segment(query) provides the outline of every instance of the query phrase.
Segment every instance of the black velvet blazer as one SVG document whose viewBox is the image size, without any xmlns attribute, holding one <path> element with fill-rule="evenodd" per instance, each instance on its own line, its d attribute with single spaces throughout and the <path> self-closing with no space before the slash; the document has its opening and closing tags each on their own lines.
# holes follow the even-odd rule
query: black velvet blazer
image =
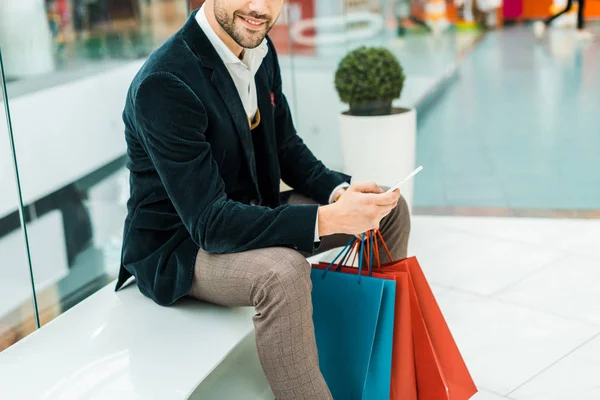
<svg viewBox="0 0 600 400">
<path fill-rule="evenodd" d="M 259 190 L 256 168 L 256 154 L 247 117 L 233 81 L 223 63 L 195 19 L 196 10 L 181 29 L 150 56 L 133 81 L 127 95 L 123 116 L 128 153 L 131 190 L 124 230 L 121 263 L 117 291 L 132 274 L 141 292 L 161 305 L 167 305 L 186 295 L 191 287 L 195 258 L 199 249 L 215 253 L 229 253 L 273 246 L 285 246 L 308 252 L 314 252 L 314 234 L 317 205 L 279 205 L 279 183 L 281 179 L 297 191 L 324 205 L 335 186 L 349 180 L 348 176 L 328 169 L 314 156 L 296 133 L 286 99 L 282 92 L 282 84 L 276 52 L 270 39 L 268 53 L 255 77 L 263 137 L 259 154 L 267 172 L 268 192 Z"/>
</svg>

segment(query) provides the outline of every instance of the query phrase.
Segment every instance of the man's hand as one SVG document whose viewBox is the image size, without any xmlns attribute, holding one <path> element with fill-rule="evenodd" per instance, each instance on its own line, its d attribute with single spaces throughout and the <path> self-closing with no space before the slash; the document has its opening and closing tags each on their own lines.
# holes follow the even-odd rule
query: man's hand
<svg viewBox="0 0 600 400">
<path fill-rule="evenodd" d="M 389 214 L 397 205 L 400 194 L 399 189 L 389 193 L 384 193 L 382 189 L 376 184 L 372 182 L 362 182 L 353 184 L 341 195 L 335 203 L 325 206 L 319 207 L 319 232 L 321 236 L 325 236 L 337 233 L 341 233 L 357 235 L 372 229 L 377 229 L 382 218 Z"/>
</svg>

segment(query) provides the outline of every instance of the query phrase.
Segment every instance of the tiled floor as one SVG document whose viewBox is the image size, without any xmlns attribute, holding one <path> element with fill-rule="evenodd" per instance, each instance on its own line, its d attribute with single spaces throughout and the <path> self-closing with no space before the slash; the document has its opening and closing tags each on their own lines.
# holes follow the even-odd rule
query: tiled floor
<svg viewBox="0 0 600 400">
<path fill-rule="evenodd" d="M 457 342 L 477 384 L 483 391 L 474 398 L 481 400 L 514 399 L 519 400 L 547 400 L 600 399 L 599 377 L 600 373 L 600 266 L 600 220 L 578 220 L 509 218 L 433 217 L 415 216 L 409 254 L 416 254 L 432 286 Z"/>
<path fill-rule="evenodd" d="M 415 206 L 434 206 L 495 207 L 521 209 L 600 209 L 600 138 L 598 131 L 597 111 L 600 104 L 597 94 L 600 89 L 600 40 L 587 43 L 576 42 L 573 31 L 553 31 L 544 42 L 536 42 L 530 28 L 518 27 L 489 33 L 459 68 L 459 78 L 424 118 L 418 132 L 418 163 L 426 167 L 415 184 Z"/>
</svg>

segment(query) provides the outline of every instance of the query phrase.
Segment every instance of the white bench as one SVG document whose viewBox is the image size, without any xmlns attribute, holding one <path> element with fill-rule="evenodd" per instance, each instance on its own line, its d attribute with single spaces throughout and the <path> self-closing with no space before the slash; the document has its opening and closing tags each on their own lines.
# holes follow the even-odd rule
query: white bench
<svg viewBox="0 0 600 400">
<path fill-rule="evenodd" d="M 188 399 L 218 400 L 229 399 L 274 399 L 259 363 L 254 340 L 252 317 L 255 313 L 252 308 L 224 308 L 186 299 L 170 307 L 160 307 L 139 293 L 136 285 L 130 285 L 115 294 L 112 283 L 0 354 L 0 399 L 163 399 L 167 400 Z"/>
</svg>

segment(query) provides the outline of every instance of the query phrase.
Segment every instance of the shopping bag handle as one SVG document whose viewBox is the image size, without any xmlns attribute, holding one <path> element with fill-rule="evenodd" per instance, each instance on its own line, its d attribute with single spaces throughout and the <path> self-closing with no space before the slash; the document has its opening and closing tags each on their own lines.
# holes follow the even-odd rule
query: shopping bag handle
<svg viewBox="0 0 600 400">
<path fill-rule="evenodd" d="M 370 249 L 369 254 L 369 276 L 372 276 L 373 258 L 375 250 L 374 245 L 375 240 L 374 239 L 375 234 L 370 232 L 369 231 L 368 238 L 370 239 L 369 248 Z"/>
<path fill-rule="evenodd" d="M 354 254 L 353 264 L 357 256 L 359 257 L 359 264 L 358 283 L 360 284 L 362 272 L 363 260 L 364 245 L 365 233 L 362 233 L 362 240 L 353 238 L 347 243 L 344 247 L 328 265 L 324 271 L 322 277 L 324 279 L 331 268 L 336 265 L 336 261 L 342 256 L 341 260 L 337 265 L 335 269 L 338 273 L 340 271 L 342 266 L 349 260 L 352 254 Z M 360 240 L 360 250 L 357 248 Z M 371 271 L 369 275 L 372 275 Z"/>
<path fill-rule="evenodd" d="M 385 241 L 381 232 L 378 228 L 376 231 L 375 229 L 375 234 L 378 235 L 378 236 L 381 241 L 382 245 L 383 245 L 386 252 L 390 261 L 391 262 L 395 261 L 394 260 Z M 379 263 L 379 255 L 378 250 L 377 248 L 377 253 L 378 261 Z"/>
<path fill-rule="evenodd" d="M 342 261 L 347 257 L 348 253 L 349 252 L 350 252 L 355 241 L 355 239 L 351 239 L 329 264 L 325 270 L 324 271 L 322 278 L 324 279 L 326 275 L 331 268 L 342 254 L 346 253 L 340 262 L 337 269 L 338 269 L 338 271 L 342 264 Z"/>
<path fill-rule="evenodd" d="M 377 262 L 377 269 L 381 268 L 379 248 L 378 242 L 380 241 L 390 261 L 394 261 L 392 256 L 380 230 L 376 229 L 362 234 L 361 239 L 356 238 L 352 238 L 328 265 L 324 271 L 322 277 L 324 279 L 326 275 L 333 266 L 338 273 L 342 266 L 347 264 L 353 254 L 354 256 L 350 265 L 354 264 L 357 256 L 359 257 L 358 272 L 358 281 L 360 284 L 364 263 L 366 261 L 368 269 L 368 276 L 372 276 L 373 268 L 373 257 Z M 340 261 L 336 265 L 336 261 L 341 257 Z M 367 244 L 365 247 L 365 237 Z"/>
</svg>

